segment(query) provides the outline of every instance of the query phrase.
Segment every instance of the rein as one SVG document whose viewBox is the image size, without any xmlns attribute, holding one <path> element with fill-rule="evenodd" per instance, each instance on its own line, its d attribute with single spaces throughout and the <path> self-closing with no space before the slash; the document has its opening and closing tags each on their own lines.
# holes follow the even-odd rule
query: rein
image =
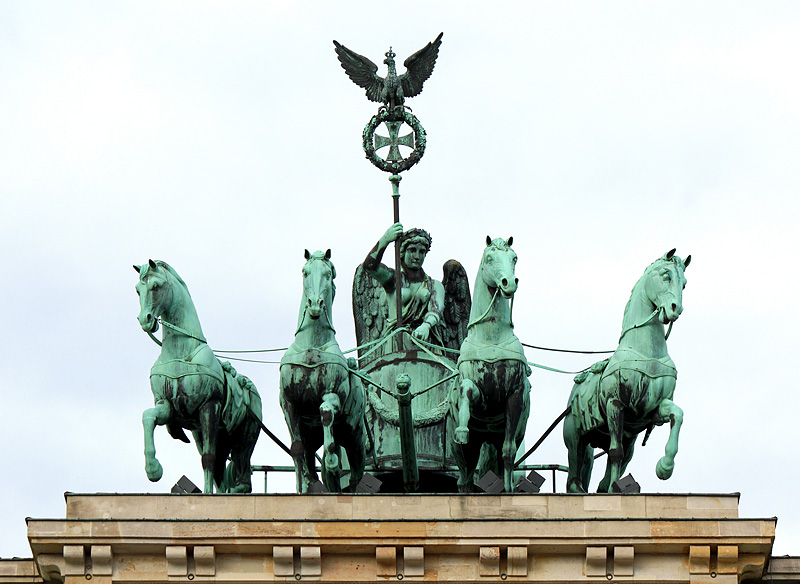
<svg viewBox="0 0 800 584">
<path fill-rule="evenodd" d="M 496 290 L 486 310 L 483 315 L 474 321 L 468 323 L 467 327 L 468 329 L 484 320 L 491 310 L 493 306 L 499 292 L 500 288 L 496 286 Z"/>
<path fill-rule="evenodd" d="M 640 327 L 644 326 L 650 322 L 658 313 L 661 309 L 657 307 L 645 320 L 640 323 L 631 326 L 624 329 L 620 335 L 619 342 L 621 342 L 625 334 L 630 331 Z M 670 321 L 668 329 L 665 336 L 665 342 L 669 338 L 672 328 L 674 321 Z"/>
<path fill-rule="evenodd" d="M 188 331 L 161 318 L 157 319 L 163 326 L 172 330 L 182 335 L 196 340 L 204 344 L 208 342 L 201 336 L 197 336 Z M 147 334 L 158 346 L 163 346 L 162 342 L 158 340 L 152 332 L 148 331 Z"/>
</svg>

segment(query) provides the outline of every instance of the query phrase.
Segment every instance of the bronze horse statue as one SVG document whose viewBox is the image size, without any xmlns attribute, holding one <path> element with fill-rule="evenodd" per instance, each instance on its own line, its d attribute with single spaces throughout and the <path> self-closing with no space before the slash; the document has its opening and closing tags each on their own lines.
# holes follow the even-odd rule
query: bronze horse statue
<svg viewBox="0 0 800 584">
<path fill-rule="evenodd" d="M 459 381 L 451 394 L 450 413 L 457 426 L 449 429 L 451 447 L 459 469 L 458 489 L 461 493 L 473 490 L 474 476 L 480 460 L 494 460 L 496 473 L 503 477 L 505 492 L 512 492 L 514 459 L 523 438 L 530 410 L 530 385 L 528 377 L 531 373 L 521 344 L 513 331 L 510 302 L 517 289 L 518 280 L 514 274 L 517 257 L 511 246 L 514 238 L 492 240 L 488 235 L 475 285 L 466 337 L 461 346 L 458 363 Z M 481 450 L 484 444 L 493 446 L 496 456 L 481 457 Z"/>
<path fill-rule="evenodd" d="M 682 293 L 686 283 L 684 272 L 692 257 L 681 260 L 673 249 L 648 267 L 633 289 L 625 310 L 618 348 L 610 358 L 595 364 L 587 371 L 576 376 L 563 429 L 564 440 L 568 450 L 569 468 L 567 487 L 569 492 L 586 492 L 591 476 L 595 447 L 608 450 L 606 473 L 599 485 L 598 492 L 610 492 L 613 484 L 622 476 L 633 455 L 635 441 L 639 433 L 646 431 L 643 446 L 655 425 L 670 424 L 670 431 L 664 455 L 656 465 L 656 475 L 664 481 L 673 473 L 683 412 L 672 400 L 676 384 L 677 370 L 667 351 L 664 326 L 677 320 L 683 310 Z"/>
<path fill-rule="evenodd" d="M 156 407 L 145 410 L 142 417 L 144 429 L 146 472 L 151 481 L 159 481 L 164 471 L 155 456 L 154 431 L 156 425 L 165 425 L 171 437 L 189 443 L 183 429 L 191 430 L 202 461 L 205 494 L 217 491 L 238 493 L 251 491 L 251 457 L 260 432 L 261 400 L 256 388 L 247 377 L 237 374 L 230 364 L 219 361 L 205 340 L 195 308 L 186 285 L 174 269 L 165 262 L 151 260 L 141 266 L 133 265 L 140 277 L 136 287 L 140 302 L 139 324 L 161 347 L 161 353 L 151 369 L 150 382 Z M 152 335 L 159 328 L 159 320 L 163 327 L 163 335 L 161 343 Z"/>
<path fill-rule="evenodd" d="M 315 453 L 320 446 L 324 445 L 322 468 L 323 483 L 329 492 L 341 492 L 342 463 L 340 448 L 345 448 L 350 468 L 350 485 L 352 492 L 363 476 L 366 456 L 366 437 L 364 420 L 365 392 L 360 379 L 351 372 L 336 340 L 331 314 L 335 291 L 335 269 L 330 260 L 331 251 L 310 253 L 306 250 L 303 271 L 303 293 L 294 340 L 280 362 L 280 401 L 292 440 L 291 451 L 295 464 L 298 494 L 307 492 L 309 485 L 319 480 L 316 470 Z"/>
</svg>

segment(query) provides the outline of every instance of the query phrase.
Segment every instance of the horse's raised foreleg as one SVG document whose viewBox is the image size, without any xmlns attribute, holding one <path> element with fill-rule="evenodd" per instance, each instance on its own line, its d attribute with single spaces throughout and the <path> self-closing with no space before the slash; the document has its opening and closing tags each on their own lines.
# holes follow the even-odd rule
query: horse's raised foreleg
<svg viewBox="0 0 800 584">
<path fill-rule="evenodd" d="M 330 477 L 326 486 L 330 492 L 341 492 L 340 475 L 340 462 L 333 434 L 333 425 L 336 414 L 340 412 L 341 404 L 338 395 L 334 393 L 326 393 L 322 398 L 322 403 L 319 408 L 323 431 L 323 435 L 324 453 L 323 462 L 326 472 L 326 476 Z"/>
<path fill-rule="evenodd" d="M 454 441 L 458 444 L 466 445 L 469 441 L 469 424 L 471 413 L 471 404 L 479 402 L 480 396 L 480 391 L 474 382 L 468 378 L 462 378 L 460 386 L 460 392 L 458 400 L 458 413 L 457 426 L 454 431 Z"/>
<path fill-rule="evenodd" d="M 155 426 L 166 424 L 171 415 L 171 407 L 168 401 L 164 400 L 160 400 L 155 403 L 155 408 L 146 409 L 142 415 L 142 422 L 144 430 L 145 458 L 145 468 L 148 479 L 154 482 L 160 480 L 163 474 L 163 469 L 156 457 L 156 453 L 154 441 L 154 432 Z"/>
<path fill-rule="evenodd" d="M 201 458 L 204 475 L 204 493 L 214 493 L 214 473 L 216 460 L 217 440 L 217 435 L 219 427 L 219 422 L 220 404 L 216 401 L 210 401 L 199 407 L 199 414 L 200 434 L 202 438 L 202 453 Z"/>
<path fill-rule="evenodd" d="M 660 423 L 670 422 L 670 434 L 665 449 L 665 454 L 658 462 L 656 466 L 656 473 L 659 479 L 664 480 L 668 479 L 672 475 L 674 468 L 674 459 L 677 454 L 680 429 L 683 421 L 683 411 L 669 399 L 663 399 L 659 406 L 659 413 Z"/>
</svg>

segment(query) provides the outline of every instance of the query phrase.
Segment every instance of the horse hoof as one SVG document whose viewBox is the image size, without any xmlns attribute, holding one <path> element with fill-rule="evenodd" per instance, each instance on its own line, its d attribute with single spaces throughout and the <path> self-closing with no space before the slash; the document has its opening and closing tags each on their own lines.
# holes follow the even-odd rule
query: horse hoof
<svg viewBox="0 0 800 584">
<path fill-rule="evenodd" d="M 454 435 L 454 439 L 457 444 L 467 445 L 469 439 L 469 430 L 466 428 L 456 428 Z"/>
<path fill-rule="evenodd" d="M 662 457 L 658 462 L 656 466 L 656 474 L 658 478 L 662 480 L 666 480 L 670 478 L 673 473 L 674 469 L 674 462 L 666 462 L 666 457 Z"/>
<path fill-rule="evenodd" d="M 157 460 L 152 464 L 146 464 L 146 473 L 149 480 L 153 482 L 157 482 L 162 478 L 163 474 L 163 468 L 161 464 Z"/>
<path fill-rule="evenodd" d="M 339 466 L 339 459 L 337 455 L 330 453 L 325 456 L 325 462 L 326 468 L 330 471 L 335 471 Z"/>
</svg>

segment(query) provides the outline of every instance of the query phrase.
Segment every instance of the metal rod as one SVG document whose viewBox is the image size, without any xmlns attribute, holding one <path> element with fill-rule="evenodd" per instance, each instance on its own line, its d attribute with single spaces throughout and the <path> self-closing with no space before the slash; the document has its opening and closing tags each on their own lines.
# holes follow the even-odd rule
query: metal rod
<svg viewBox="0 0 800 584">
<path fill-rule="evenodd" d="M 534 452 L 555 428 L 567 415 L 570 411 L 571 407 L 567 407 L 560 415 L 550 426 L 531 448 L 514 464 L 514 469 L 518 466 Z"/>
</svg>

